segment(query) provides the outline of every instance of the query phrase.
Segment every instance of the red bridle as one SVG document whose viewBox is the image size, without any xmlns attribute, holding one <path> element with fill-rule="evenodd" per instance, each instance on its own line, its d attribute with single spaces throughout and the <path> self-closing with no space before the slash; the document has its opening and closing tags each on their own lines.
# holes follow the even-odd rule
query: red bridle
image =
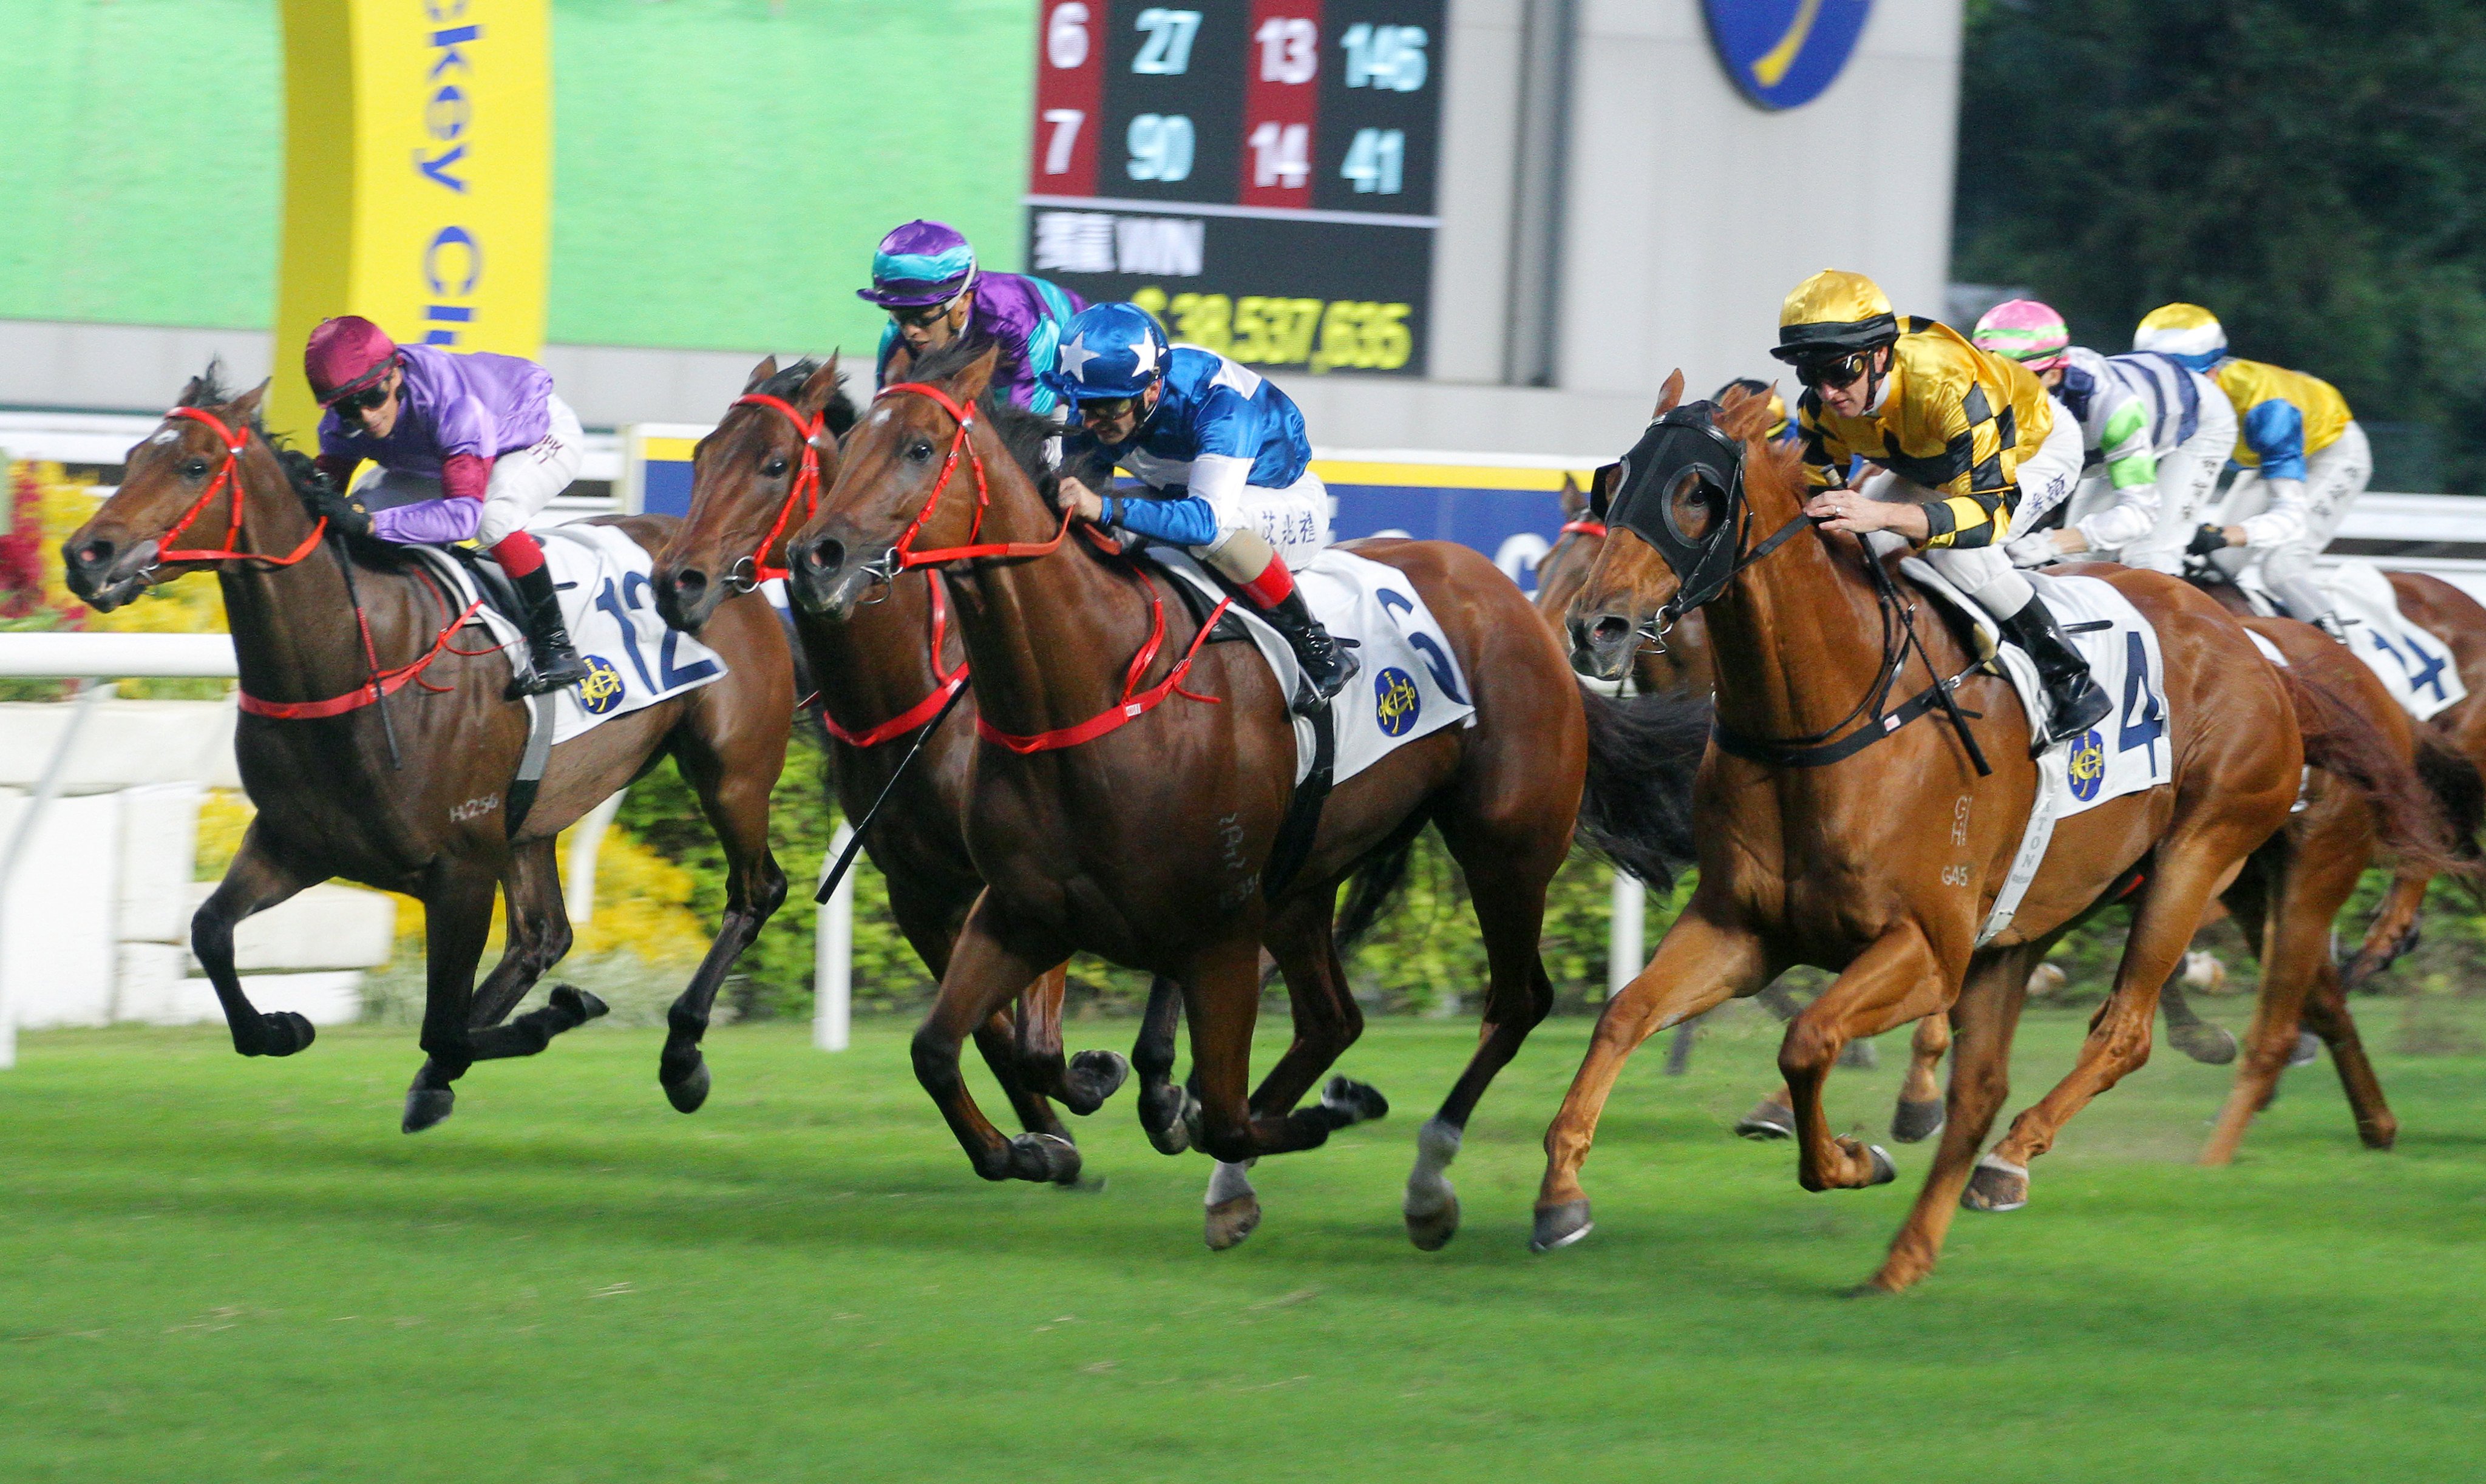
<svg viewBox="0 0 2486 1484">
<path fill-rule="evenodd" d="M 792 423 L 801 440 L 802 451 L 799 468 L 771 528 L 755 552 L 734 564 L 737 569 L 749 562 L 753 574 L 743 591 L 762 581 L 789 576 L 787 567 L 768 565 L 768 557 L 786 532 L 798 502 L 803 505 L 805 523 L 816 512 L 819 496 L 820 474 L 818 451 L 815 441 L 824 427 L 824 412 L 816 412 L 806 420 L 789 401 L 765 394 L 747 394 L 737 398 L 733 405 L 749 404 L 773 409 Z M 728 581 L 743 581 L 730 572 Z"/>
<path fill-rule="evenodd" d="M 930 495 L 891 550 L 896 562 L 889 569 L 892 575 L 921 566 L 955 561 L 996 557 L 1029 557 L 1049 554 L 1060 546 L 1069 531 L 1070 515 L 1065 509 L 1061 526 L 1049 540 L 1038 542 L 976 543 L 990 499 L 982 458 L 970 438 L 975 416 L 971 406 L 960 404 L 936 386 L 909 381 L 884 387 L 875 395 L 875 400 L 902 393 L 920 394 L 937 402 L 956 423 L 956 430 Z M 912 544 L 934 510 L 964 451 L 974 471 L 978 504 L 971 521 L 967 545 L 917 552 Z"/>
<path fill-rule="evenodd" d="M 290 555 L 278 557 L 236 550 L 243 521 L 243 487 L 239 476 L 240 460 L 249 441 L 248 426 L 236 430 L 209 412 L 195 407 L 181 406 L 169 409 L 166 418 L 199 422 L 216 434 L 225 447 L 227 458 L 196 502 L 161 536 L 155 563 L 231 560 L 256 560 L 273 566 L 289 566 L 305 559 L 323 537 L 327 522 L 323 515 L 304 541 Z M 176 550 L 171 543 L 198 518 L 220 492 L 230 491 L 228 532 L 223 550 Z"/>
<path fill-rule="evenodd" d="M 1561 535 L 1578 534 L 1603 538 L 1609 535 L 1609 529 L 1606 523 L 1590 519 L 1577 519 L 1565 523 L 1561 529 Z"/>
</svg>

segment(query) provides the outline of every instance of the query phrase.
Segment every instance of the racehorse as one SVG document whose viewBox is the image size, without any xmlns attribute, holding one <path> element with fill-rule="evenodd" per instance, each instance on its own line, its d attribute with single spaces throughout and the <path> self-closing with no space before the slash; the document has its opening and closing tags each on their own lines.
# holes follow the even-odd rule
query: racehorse
<svg viewBox="0 0 2486 1484">
<path fill-rule="evenodd" d="M 1609 676 L 1621 673 L 1644 629 L 1708 604 L 1719 728 L 1697 783 L 1699 885 L 1644 971 L 1606 1004 L 1580 1070 L 1549 1133 L 1533 1246 L 1544 1250 L 1579 1240 L 1591 1224 L 1579 1174 L 1604 1104 L 1628 1055 L 1648 1034 L 1767 983 L 1791 963 L 1810 963 L 1839 976 L 1789 1027 L 1779 1058 L 1796 1105 L 1800 1184 L 1811 1191 L 1879 1185 L 1896 1177 L 1886 1154 L 1832 1134 L 1820 1097 L 1824 1079 L 1845 1042 L 1947 1010 L 1956 1045 L 1944 1136 L 1923 1189 L 1870 1285 L 1899 1292 L 1929 1273 L 1957 1204 L 2005 1210 L 2026 1203 L 2029 1166 L 2082 1106 L 2146 1060 L 2155 1000 L 2213 896 L 2231 888 L 2256 849 L 2268 849 L 2269 893 L 2289 897 L 2296 868 L 2280 835 L 2308 757 L 2348 777 L 2390 780 L 2386 842 L 2421 855 L 2429 806 L 2370 726 L 2293 674 L 2262 661 L 2243 629 L 2207 599 L 2155 573 L 2115 572 L 2106 577 L 2155 625 L 2165 663 L 2163 734 L 2171 781 L 2063 819 L 2014 917 L 1982 948 L 1979 929 L 2016 858 L 2039 783 L 2029 724 L 2010 685 L 1987 673 L 1948 625 L 1918 624 L 1913 600 L 1864 542 L 1809 530 L 1798 455 L 1764 442 L 1765 401 L 1732 395 L 1726 403 L 1659 419 L 1631 453 L 1612 520 L 1630 538 L 1610 540 L 1570 611 L 1576 662 Z M 2133 924 L 2112 992 L 2064 1082 L 2020 1116 L 1992 1155 L 1976 1157 L 2007 1087 L 2007 1054 L 2030 969 L 2062 930 L 2118 897 L 2134 903 Z M 2309 982 L 2324 948 L 2294 933 L 2265 934 L 2265 973 L 2284 982 Z M 1679 401 L 1680 375 L 1669 382 L 1662 414 Z"/>
<path fill-rule="evenodd" d="M 1569 606 L 1609 537 L 1608 524 L 1567 471 L 1560 494 L 1565 521 L 1555 542 L 1536 565 L 1535 608 L 1560 636 Z M 1663 646 L 1645 645 L 1637 652 L 1627 678 L 1632 689 L 1641 694 L 1674 689 L 1692 695 L 1706 695 L 1715 683 L 1705 637 L 1705 619 L 1698 613 L 1687 614 L 1666 637 Z"/>
<path fill-rule="evenodd" d="M 1423 1134 L 1403 1213 L 1416 1245 L 1437 1249 L 1457 1229 L 1459 1206 L 1445 1173 L 1474 1105 L 1553 1002 L 1537 945 L 1547 883 L 1566 856 L 1583 797 L 1644 874 L 1661 879 L 1684 856 L 1683 774 L 1706 715 L 1695 702 L 1648 697 L 1644 711 L 1588 714 L 1556 642 L 1514 586 L 1478 554 L 1446 543 L 1377 540 L 1355 549 L 1405 574 L 1443 628 L 1475 706 L 1474 726 L 1446 728 L 1401 746 L 1330 794 L 1301 866 L 1283 884 L 1264 876 L 1293 792 L 1296 742 L 1284 694 L 1253 645 L 1208 645 L 1218 619 L 1194 620 L 1164 577 L 1091 539 L 1057 511 L 1041 448 L 1053 426 L 992 403 L 990 352 L 961 364 L 927 357 L 914 381 L 885 388 L 847 439 L 836 482 L 789 548 L 796 602 L 836 620 L 915 566 L 938 566 L 949 588 L 982 707 L 969 783 L 965 838 L 987 888 L 970 915 L 914 1048 L 917 1075 L 985 1178 L 1043 1178 L 1045 1168 L 989 1125 L 956 1073 L 960 1040 L 1038 972 L 1080 948 L 1177 983 L 1193 1045 L 1198 1146 L 1227 1165 L 1314 1146 L 1368 1112 L 1356 1096 L 1295 1106 L 1362 1028 L 1331 934 L 1337 887 L 1358 864 L 1434 822 L 1466 874 L 1491 965 L 1479 1046 Z M 1296 1011 L 1296 1040 L 1247 1099 L 1250 1041 L 1259 1003 L 1258 950 L 1264 941 L 1285 974 Z M 1169 1108 L 1145 1084 L 1155 1057 L 1140 1058 L 1143 1123 L 1164 1147 Z M 1248 1188 L 1218 1201 L 1243 1230 L 1258 1214 Z"/>
<path fill-rule="evenodd" d="M 258 811 L 222 881 L 192 920 L 193 951 L 214 986 L 238 1054 L 288 1057 L 312 1044 L 314 1029 L 300 1013 L 255 1009 L 233 968 L 235 923 L 336 876 L 416 896 L 427 908 L 427 1000 L 420 1043 L 428 1057 L 408 1093 L 401 1127 L 416 1133 L 451 1115 L 456 1081 L 476 1061 L 539 1054 L 552 1036 L 604 1011 L 593 995 L 560 985 L 546 1006 L 500 1023 L 572 942 L 554 858 L 556 834 L 670 753 L 696 791 L 728 857 L 728 904 L 718 936 L 672 1012 L 662 1078 L 677 1108 L 697 1108 L 709 1085 L 698 1045 L 725 974 L 785 897 L 786 879 L 768 849 L 768 785 L 782 765 L 792 714 L 790 662 L 781 628 L 762 599 L 734 602 L 718 613 L 704 637 L 730 669 L 710 684 L 613 718 L 552 749 L 538 793 L 513 831 L 507 802 L 529 737 L 528 707 L 502 700 L 511 667 L 495 647 L 458 647 L 467 616 L 422 565 L 378 543 L 345 542 L 315 510 L 323 483 L 303 454 L 272 444 L 258 422 L 265 385 L 230 399 L 210 368 L 129 456 L 120 488 L 63 546 L 69 586 L 97 611 L 111 612 L 158 583 L 199 568 L 217 571 L 238 663 L 242 702 L 235 737 L 239 772 Z M 473 978 L 490 928 L 496 885 L 508 893 L 506 952 L 478 991 Z M 608 520 L 652 549 L 672 529 L 663 516 Z M 223 533 L 221 548 L 176 545 L 192 529 Z"/>
<path fill-rule="evenodd" d="M 892 915 L 930 973 L 942 976 L 959 928 L 983 884 L 968 855 L 960 825 L 977 712 L 972 690 L 956 698 L 955 714 L 943 721 L 943 707 L 969 680 L 964 656 L 936 578 L 928 572 L 892 585 L 884 599 L 835 622 L 797 609 L 795 625 L 832 748 L 829 776 L 847 819 L 861 820 L 896 776 L 898 786 L 866 838 L 866 849 L 886 879 Z M 653 579 L 659 611 L 675 626 L 699 634 L 733 596 L 783 571 L 785 540 L 809 516 L 839 465 L 838 439 L 856 420 L 833 356 L 827 363 L 761 361 L 717 426 L 695 446 L 691 510 L 658 557 Z M 1015 1018 L 998 1011 L 976 1029 L 976 1040 L 1028 1132 L 1045 1144 L 1063 1184 L 1078 1179 L 1076 1143 L 1045 1099 L 1049 1093 L 1082 1115 L 1092 1112 L 1125 1080 L 1128 1064 L 1114 1052 L 1085 1051 L 1065 1065 L 1060 1025 L 1065 976 L 1057 963 L 1025 989 Z M 926 726 L 922 754 L 901 773 L 898 765 Z"/>
</svg>

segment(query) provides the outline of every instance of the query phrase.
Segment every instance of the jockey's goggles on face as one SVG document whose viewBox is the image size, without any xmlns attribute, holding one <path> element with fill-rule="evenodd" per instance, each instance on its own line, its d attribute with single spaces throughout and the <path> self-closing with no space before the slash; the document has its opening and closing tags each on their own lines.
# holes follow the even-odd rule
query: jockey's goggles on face
<svg viewBox="0 0 2486 1484">
<path fill-rule="evenodd" d="M 330 403 L 331 408 L 343 419 L 349 422 L 360 422 L 367 413 L 377 409 L 387 401 L 391 394 L 384 373 L 381 380 L 364 388 L 344 394 Z"/>
<path fill-rule="evenodd" d="M 1077 403 L 1079 415 L 1085 423 L 1109 423 L 1137 412 L 1140 406 L 1140 398 L 1132 397 L 1083 400 Z"/>
<path fill-rule="evenodd" d="M 908 308 L 892 307 L 888 312 L 899 325 L 911 328 L 927 328 L 947 316 L 956 301 L 954 297 L 936 304 Z"/>
<path fill-rule="evenodd" d="M 1868 372 L 1872 351 L 1866 350 L 1837 358 L 1808 360 L 1797 364 L 1796 371 L 1799 381 L 1808 388 L 1818 389 L 1825 387 L 1836 390 L 1849 387 Z"/>
</svg>

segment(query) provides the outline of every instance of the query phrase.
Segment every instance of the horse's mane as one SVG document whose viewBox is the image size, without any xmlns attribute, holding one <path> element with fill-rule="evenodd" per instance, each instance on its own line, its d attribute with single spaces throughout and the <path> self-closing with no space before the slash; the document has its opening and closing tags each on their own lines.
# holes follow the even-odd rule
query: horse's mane
<svg viewBox="0 0 2486 1484">
<path fill-rule="evenodd" d="M 781 370 L 751 390 L 755 393 L 792 401 L 822 364 L 817 358 L 803 358 Z M 823 410 L 824 426 L 833 436 L 842 437 L 859 418 L 859 407 L 846 389 L 846 378 L 842 372 Z"/>
<path fill-rule="evenodd" d="M 1036 413 L 996 397 L 989 386 L 977 401 L 978 412 L 996 432 L 1017 464 L 1036 487 L 1049 508 L 1054 504 L 1062 474 L 1080 473 L 1087 483 L 1098 482 L 1084 472 L 1057 469 L 1052 463 L 1048 445 L 1066 430 L 1048 416 Z M 936 383 L 971 366 L 989 346 L 960 338 L 917 359 L 909 372 L 910 379 Z"/>
</svg>

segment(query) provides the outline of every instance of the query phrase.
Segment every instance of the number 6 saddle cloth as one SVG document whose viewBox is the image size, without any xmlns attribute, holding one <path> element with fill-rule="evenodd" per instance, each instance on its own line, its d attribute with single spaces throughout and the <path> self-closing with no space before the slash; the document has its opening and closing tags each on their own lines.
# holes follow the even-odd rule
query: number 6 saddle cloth
<svg viewBox="0 0 2486 1484">
<path fill-rule="evenodd" d="M 2101 579 L 2026 574 L 2116 708 L 2101 725 L 2051 750 L 2038 759 L 2042 785 L 2012 868 L 1996 898 L 1978 940 L 1980 946 L 2002 934 L 2041 864 L 2057 823 L 2113 800 L 2168 783 L 2172 774 L 2160 643 L 2153 627 L 2115 588 Z M 2045 698 L 2032 662 L 2018 646 L 2002 643 L 1990 617 L 1920 560 L 1902 561 L 1902 571 L 1968 618 L 2013 685 L 2029 717 L 2044 716 Z"/>
<path fill-rule="evenodd" d="M 690 635 L 668 627 L 655 610 L 651 580 L 652 555 L 617 526 L 578 523 L 537 530 L 573 644 L 592 673 L 587 680 L 554 695 L 552 743 L 556 745 L 581 735 L 602 722 L 717 680 L 728 672 L 724 659 Z M 469 630 L 480 625 L 504 651 L 515 672 L 529 668 L 529 650 L 522 633 L 497 606 L 487 601 L 469 621 Z M 477 600 L 480 591 L 466 564 L 434 548 L 411 547 L 410 551 L 452 587 L 456 608 Z M 460 649 L 482 647 L 463 635 L 453 641 Z"/>
<path fill-rule="evenodd" d="M 1335 783 L 1342 783 L 1396 748 L 1453 724 L 1474 726 L 1474 710 L 1463 674 L 1444 634 L 1413 583 L 1398 569 L 1332 546 L 1293 572 L 1312 613 L 1341 642 L 1353 645 L 1363 668 L 1332 703 L 1336 739 Z M 1244 626 L 1287 695 L 1300 694 L 1305 682 L 1290 646 L 1263 619 L 1239 601 L 1229 610 Z M 1183 550 L 1151 543 L 1144 553 L 1176 581 L 1196 589 L 1212 604 L 1227 594 Z M 1296 717 L 1298 784 L 1311 773 L 1317 750 L 1312 721 Z"/>
</svg>

